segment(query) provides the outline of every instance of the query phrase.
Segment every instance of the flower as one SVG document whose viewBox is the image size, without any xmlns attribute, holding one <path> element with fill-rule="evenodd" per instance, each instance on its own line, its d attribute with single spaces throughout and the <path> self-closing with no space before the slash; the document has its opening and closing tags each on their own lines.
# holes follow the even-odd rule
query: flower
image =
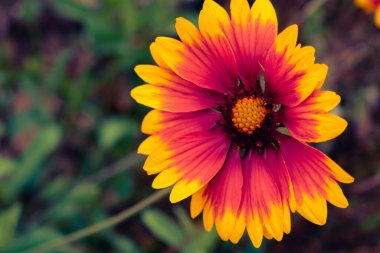
<svg viewBox="0 0 380 253">
<path fill-rule="evenodd" d="M 263 237 L 280 241 L 291 229 L 290 212 L 297 212 L 312 222 L 321 225 L 325 224 L 327 215 L 326 201 L 340 208 L 348 207 L 348 203 L 337 181 L 350 184 L 354 179 L 331 159 L 305 142 L 323 142 L 341 134 L 348 125 L 345 120 L 329 112 L 339 104 L 341 98 L 333 91 L 321 91 L 328 69 L 326 65 L 314 63 L 314 47 L 297 45 L 298 28 L 294 24 L 278 34 L 276 12 L 269 0 L 256 0 L 251 8 L 246 0 L 231 0 L 231 16 L 220 6 L 212 0 L 206 0 L 199 16 L 199 29 L 184 18 L 177 18 L 176 27 L 180 40 L 160 36 L 151 45 L 150 50 L 157 65 L 139 65 L 134 69 L 147 84 L 134 88 L 130 95 L 139 103 L 154 108 L 145 117 L 142 124 L 142 132 L 150 135 L 139 147 L 138 152 L 148 156 L 144 168 L 149 175 L 158 174 L 152 184 L 153 188 L 165 188 L 173 185 L 169 200 L 174 203 L 191 196 L 191 214 L 193 218 L 202 213 L 205 229 L 210 231 L 214 224 L 221 239 L 237 243 L 246 229 L 254 247 L 260 247 Z"/>
<path fill-rule="evenodd" d="M 374 13 L 375 15 L 375 24 L 379 29 L 380 27 L 380 0 L 355 0 L 356 5 L 364 10 L 365 12 L 370 13 Z"/>
</svg>

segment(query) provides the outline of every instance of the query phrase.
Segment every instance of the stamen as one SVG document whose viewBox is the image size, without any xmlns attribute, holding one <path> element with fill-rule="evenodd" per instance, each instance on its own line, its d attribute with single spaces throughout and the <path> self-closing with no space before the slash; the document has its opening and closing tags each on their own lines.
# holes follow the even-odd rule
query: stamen
<svg viewBox="0 0 380 253">
<path fill-rule="evenodd" d="M 251 96 L 249 97 L 245 97 L 241 98 L 236 101 L 234 106 L 232 109 L 232 114 L 231 116 L 233 124 L 238 131 L 242 133 L 246 133 L 252 135 L 256 129 L 260 128 L 267 114 L 266 103 L 262 98 L 259 98 Z"/>
</svg>

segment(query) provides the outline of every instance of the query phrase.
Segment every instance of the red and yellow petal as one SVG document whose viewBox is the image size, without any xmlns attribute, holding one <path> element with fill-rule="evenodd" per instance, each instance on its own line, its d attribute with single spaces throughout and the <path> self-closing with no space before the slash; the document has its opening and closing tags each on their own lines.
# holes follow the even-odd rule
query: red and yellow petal
<svg viewBox="0 0 380 253">
<path fill-rule="evenodd" d="M 142 132 L 150 135 L 140 146 L 137 152 L 149 155 L 144 165 L 147 174 L 158 174 L 152 184 L 153 188 L 173 187 L 170 197 L 171 202 L 177 202 L 191 196 L 191 216 L 195 217 L 202 213 L 205 230 L 210 231 L 214 225 L 222 240 L 237 243 L 246 230 L 254 246 L 259 248 L 264 238 L 282 240 L 284 233 L 289 233 L 291 229 L 290 213 L 296 211 L 309 220 L 320 225 L 326 223 L 327 211 L 327 201 L 340 208 L 347 207 L 348 203 L 337 181 L 347 183 L 353 182 L 353 178 L 340 168 L 336 163 L 319 151 L 301 142 L 319 142 L 335 137 L 345 129 L 346 121 L 329 113 L 340 101 L 340 97 L 332 92 L 320 91 L 328 72 L 327 65 L 315 64 L 315 48 L 297 44 L 298 26 L 290 26 L 277 36 L 277 17 L 270 0 L 256 0 L 251 9 L 247 0 L 231 0 L 231 19 L 225 10 L 213 0 L 205 0 L 199 19 L 199 28 L 184 18 L 177 18 L 176 27 L 180 40 L 162 37 L 151 44 L 151 53 L 158 66 L 141 65 L 136 68 L 136 73 L 148 84 L 133 89 L 132 95 L 137 101 L 154 109 L 143 119 Z M 282 105 L 278 115 L 294 138 L 279 133 L 272 137 L 278 140 L 278 145 L 266 145 L 262 153 L 254 148 L 246 150 L 243 155 L 234 138 L 219 127 L 222 117 L 228 118 L 225 112 L 219 113 L 211 109 L 218 105 L 227 103 L 222 96 L 232 97 L 238 90 L 239 77 L 243 82 L 245 89 L 256 88 L 258 78 L 263 72 L 265 79 L 265 91 L 263 95 L 270 103 Z"/>
<path fill-rule="evenodd" d="M 138 153 L 148 155 L 160 147 L 166 149 L 166 145 L 173 140 L 177 139 L 190 134 L 190 133 L 205 132 L 209 131 L 215 128 L 216 123 L 219 119 L 220 115 L 212 110 L 206 110 L 184 113 L 173 113 L 156 110 L 151 110 L 145 117 L 142 124 L 142 133 L 152 134 L 141 143 L 138 149 Z M 152 169 L 148 170 L 148 174 L 155 174 L 162 170 Z M 163 159 L 167 158 L 170 153 L 165 151 L 161 154 Z"/>
<path fill-rule="evenodd" d="M 374 8 L 374 5 L 372 0 L 355 0 L 355 4 L 359 7 L 361 8 L 368 13 L 373 12 Z"/>
<path fill-rule="evenodd" d="M 262 70 L 261 64 L 263 63 L 269 49 L 275 41 L 277 33 L 277 17 L 273 6 L 269 0 L 256 0 L 250 10 L 247 0 L 231 0 L 231 17 L 232 31 L 228 36 L 237 60 L 239 76 L 245 85 L 255 85 L 256 81 Z"/>
<path fill-rule="evenodd" d="M 220 37 L 225 37 L 225 35 L 230 29 L 231 24 L 229 16 L 225 9 L 214 1 L 210 0 L 205 0 L 201 11 L 199 15 L 199 29 L 203 36 L 210 43 L 214 43 L 213 39 Z"/>
<path fill-rule="evenodd" d="M 242 209 L 245 216 L 246 226 L 248 234 L 254 246 L 258 248 L 261 244 L 264 233 L 264 229 L 268 235 L 279 241 L 282 240 L 284 229 L 284 220 L 283 201 L 280 190 L 271 170 L 261 155 L 255 151 L 251 151 L 244 160 L 243 164 L 244 176 Z"/>
<path fill-rule="evenodd" d="M 215 107 L 216 103 L 223 101 L 223 97 L 219 94 L 213 91 L 201 88 L 181 78 L 171 71 L 161 67 L 149 65 L 140 65 L 135 68 L 136 73 L 145 81 L 149 84 L 136 87 L 131 91 L 131 95 L 137 102 L 156 109 L 173 112 L 190 112 Z"/>
<path fill-rule="evenodd" d="M 220 118 L 220 116 L 217 112 L 210 110 L 205 110 L 193 112 L 181 113 L 172 113 L 164 111 L 156 110 L 152 110 L 147 114 L 143 120 L 142 125 L 142 132 L 146 134 L 158 134 L 168 140 L 175 137 L 187 134 L 191 132 L 205 131 L 210 130 L 215 127 L 216 124 Z"/>
<path fill-rule="evenodd" d="M 160 166 L 152 167 L 146 166 L 148 174 L 155 174 L 165 169 L 170 163 L 169 158 L 172 154 L 168 145 L 176 140 L 194 133 L 197 134 L 200 132 L 206 134 L 212 129 L 213 129 L 220 116 L 219 114 L 211 110 L 207 110 L 185 113 L 173 113 L 157 110 L 153 110 L 147 114 L 143 121 L 142 128 L 143 132 L 151 135 L 141 143 L 138 149 L 138 153 L 148 155 L 152 154 L 157 156 L 158 158 L 148 157 L 147 162 L 153 159 L 152 164 L 155 160 L 160 159 Z M 159 152 L 154 152 L 157 150 L 162 150 Z"/>
<path fill-rule="evenodd" d="M 336 137 L 342 133 L 347 126 L 347 122 L 343 119 L 333 114 L 329 113 L 340 101 L 340 96 L 333 92 L 325 91 L 316 91 L 302 103 L 295 107 L 286 107 L 282 108 L 281 116 L 281 120 L 292 135 L 297 139 L 303 142 L 321 142 L 329 140 Z"/>
<path fill-rule="evenodd" d="M 250 13 L 253 21 L 257 21 L 261 23 L 262 24 L 266 24 L 270 23 L 274 25 L 276 34 L 278 25 L 277 16 L 276 12 L 270 0 L 256 0 L 253 5 Z"/>
<path fill-rule="evenodd" d="M 276 103 L 291 107 L 293 107 L 299 104 L 312 94 L 315 89 L 319 89 L 324 83 L 328 69 L 326 65 L 314 63 L 315 59 L 314 55 L 315 49 L 309 46 L 306 47 L 296 46 L 298 34 L 298 29 L 296 24 L 287 28 L 278 35 L 274 44 L 268 53 L 263 66 L 265 73 L 265 80 L 266 92 Z"/>
<path fill-rule="evenodd" d="M 342 208 L 347 207 L 348 203 L 336 181 L 347 183 L 353 182 L 353 178 L 329 158 L 319 151 L 288 136 L 282 135 L 278 135 L 281 154 L 285 162 L 291 180 L 296 202 L 296 211 L 300 213 L 305 218 L 316 224 L 321 225 L 325 224 L 327 216 L 327 211 L 326 200 L 332 204 Z"/>
<path fill-rule="evenodd" d="M 249 4 L 247 0 L 231 0 L 230 6 L 232 23 L 235 27 L 246 28 L 248 21 L 250 13 L 250 8 Z"/>
<path fill-rule="evenodd" d="M 144 169 L 150 174 L 161 173 L 154 179 L 153 188 L 163 188 L 168 187 L 174 184 L 170 197 L 171 202 L 178 202 L 188 197 L 196 192 L 209 182 L 218 172 L 224 163 L 230 145 L 230 141 L 225 139 L 223 135 L 219 133 L 214 133 L 206 131 L 187 134 L 167 142 L 162 142 L 148 157 L 144 165 Z"/>
<path fill-rule="evenodd" d="M 214 90 L 223 93 L 230 93 L 237 84 L 238 78 L 236 60 L 230 45 L 223 31 L 225 25 L 229 25 L 230 21 L 220 16 L 224 9 L 212 1 L 205 1 L 199 20 L 201 32 L 189 21 L 183 18 L 177 19 L 176 28 L 182 42 L 177 41 L 168 46 L 167 43 L 168 39 L 157 38 L 156 43 L 159 50 L 161 57 L 172 70 L 184 79 L 197 85 L 204 88 Z M 207 26 L 207 22 L 214 24 L 214 26 Z M 217 9 L 213 7 L 219 6 Z M 213 28 L 211 31 L 209 27 Z"/>
<path fill-rule="evenodd" d="M 380 6 L 376 8 L 375 13 L 375 24 L 379 29 L 380 27 Z"/>
<path fill-rule="evenodd" d="M 204 188 L 203 196 L 206 200 L 205 206 L 210 206 L 209 212 L 212 212 L 212 215 L 204 214 L 205 225 L 213 223 L 212 221 L 208 221 L 207 219 L 213 218 L 215 223 L 216 229 L 221 239 L 225 241 L 229 240 L 233 232 L 232 228 L 235 226 L 242 193 L 243 179 L 242 168 L 240 154 L 240 150 L 236 149 L 231 149 L 225 163 L 222 168 L 210 183 Z"/>
<path fill-rule="evenodd" d="M 374 13 L 374 20 L 375 24 L 379 29 L 380 27 L 380 2 L 376 0 L 355 0 L 355 4 L 359 7 L 363 9 L 366 13 Z"/>
</svg>

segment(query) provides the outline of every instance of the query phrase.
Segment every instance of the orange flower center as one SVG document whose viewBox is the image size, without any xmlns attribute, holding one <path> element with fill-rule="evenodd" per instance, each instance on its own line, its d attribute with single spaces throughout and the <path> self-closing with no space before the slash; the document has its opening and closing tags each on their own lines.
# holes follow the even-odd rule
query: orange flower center
<svg viewBox="0 0 380 253">
<path fill-rule="evenodd" d="M 265 118 L 267 113 L 266 102 L 261 98 L 250 96 L 252 97 L 244 97 L 237 100 L 232 110 L 232 121 L 235 127 L 239 132 L 246 133 L 251 135 L 256 129 L 260 128 Z"/>
</svg>

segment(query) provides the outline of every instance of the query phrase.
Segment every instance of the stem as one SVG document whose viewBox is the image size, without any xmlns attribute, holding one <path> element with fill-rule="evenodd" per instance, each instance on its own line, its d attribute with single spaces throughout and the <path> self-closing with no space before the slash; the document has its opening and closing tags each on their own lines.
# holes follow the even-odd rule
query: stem
<svg viewBox="0 0 380 253">
<path fill-rule="evenodd" d="M 301 10 L 303 14 L 298 17 L 292 19 L 290 23 L 291 24 L 296 23 L 301 24 L 308 20 L 311 16 L 315 14 L 323 5 L 327 3 L 327 0 L 312 0 Z"/>
<path fill-rule="evenodd" d="M 114 226 L 127 219 L 135 215 L 150 205 L 158 201 L 162 198 L 169 194 L 170 188 L 158 191 L 153 194 L 135 205 L 110 218 L 98 223 L 68 235 L 64 237 L 49 241 L 32 249 L 25 253 L 41 253 L 56 249 L 65 245 L 70 244 L 74 242 L 97 233 L 104 230 Z"/>
<path fill-rule="evenodd" d="M 316 12 L 325 4 L 327 3 L 327 0 L 312 0 L 305 8 L 305 12 L 302 22 L 306 21 L 309 18 Z"/>
<path fill-rule="evenodd" d="M 100 183 L 106 180 L 130 169 L 138 165 L 143 162 L 146 157 L 138 154 L 133 153 L 129 155 L 120 160 L 115 163 L 108 166 L 104 168 L 97 174 L 88 177 L 82 180 L 84 181 L 88 181 L 93 182 Z"/>
</svg>

